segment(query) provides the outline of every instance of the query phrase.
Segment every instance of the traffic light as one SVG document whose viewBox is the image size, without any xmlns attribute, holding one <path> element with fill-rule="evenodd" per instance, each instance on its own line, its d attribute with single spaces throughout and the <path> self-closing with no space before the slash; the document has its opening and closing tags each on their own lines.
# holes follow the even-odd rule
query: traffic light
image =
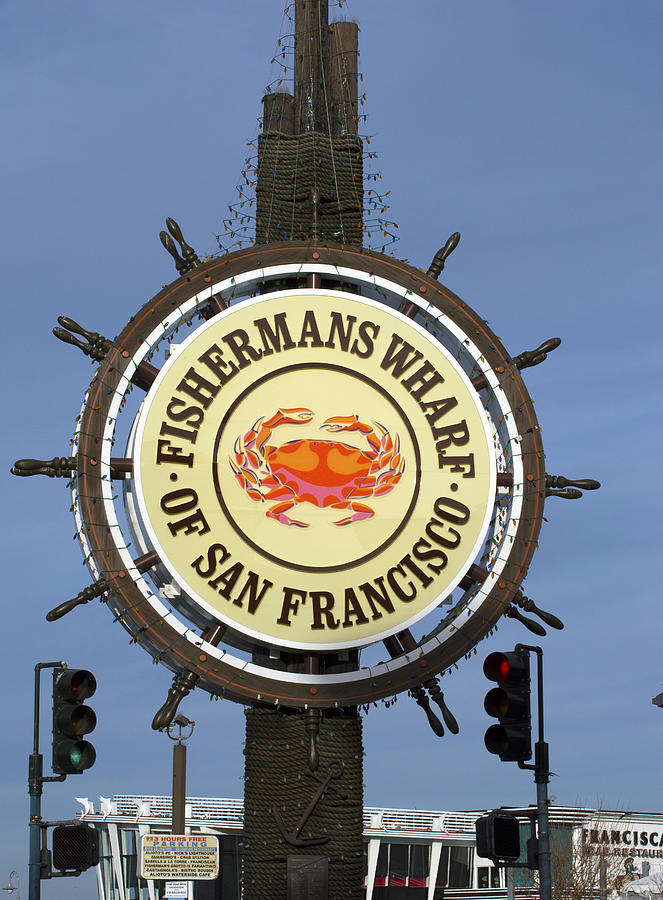
<svg viewBox="0 0 663 900">
<path fill-rule="evenodd" d="M 53 748 L 52 767 L 54 772 L 60 774 L 77 774 L 93 765 L 96 758 L 95 748 L 89 741 L 80 739 L 85 735 L 93 731 L 96 725 L 96 716 L 93 710 L 82 702 L 93 695 L 96 690 L 96 679 L 89 670 L 58 667 L 53 670 Z"/>
<path fill-rule="evenodd" d="M 68 870 L 75 870 L 82 871 L 99 864 L 99 840 L 97 831 L 86 824 L 67 826 L 58 826 L 53 829 L 53 846 L 52 857 L 55 868 L 61 871 Z"/>
<path fill-rule="evenodd" d="M 497 652 L 491 653 L 485 660 L 483 670 L 486 677 L 491 680 L 497 682 L 498 687 L 492 689 L 485 695 L 484 708 L 489 715 L 498 719 L 500 724 L 490 725 L 485 734 L 485 744 L 489 752 L 499 755 L 502 761 L 524 761 L 532 758 L 531 739 L 530 679 L 529 651 L 517 648 L 513 651 L 505 653 Z"/>
<path fill-rule="evenodd" d="M 497 864 L 501 862 L 516 861 L 520 856 L 520 831 L 518 821 L 514 815 L 500 810 L 495 810 L 477 819 L 475 826 L 476 830 L 476 852 L 479 857 L 491 860 Z"/>
</svg>

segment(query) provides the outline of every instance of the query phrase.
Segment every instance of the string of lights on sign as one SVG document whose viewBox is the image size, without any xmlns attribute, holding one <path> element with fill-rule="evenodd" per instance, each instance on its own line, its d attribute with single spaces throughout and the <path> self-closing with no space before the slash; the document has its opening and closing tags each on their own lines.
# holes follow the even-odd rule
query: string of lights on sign
<svg viewBox="0 0 663 900">
<path fill-rule="evenodd" d="M 259 219 L 256 194 L 258 171 L 259 138 L 255 137 L 245 144 L 252 151 L 245 158 L 236 189 L 236 197 L 228 206 L 228 214 L 222 221 L 222 229 L 216 237 L 219 250 L 217 255 L 254 244 L 256 229 Z M 379 169 L 372 168 L 363 172 L 363 243 L 366 248 L 383 252 L 398 241 L 398 224 L 389 217 L 391 191 L 379 188 L 377 184 L 383 180 Z M 294 7 L 290 4 L 285 6 L 276 51 L 271 60 L 272 72 L 265 88 L 265 94 L 286 90 L 292 81 L 295 50 Z M 359 130 L 358 137 L 363 148 L 363 161 L 372 164 L 379 160 L 379 153 L 370 147 L 374 136 Z M 365 91 L 358 91 L 358 113 L 354 120 L 358 128 L 366 125 L 369 116 L 365 111 L 367 99 Z M 336 1 L 328 5 L 348 15 L 348 4 Z M 286 231 L 283 239 L 298 239 L 311 237 L 301 233 L 290 234 Z M 265 127 L 265 118 L 263 114 L 256 120 L 260 131 Z M 358 83 L 363 85 L 364 75 L 360 70 L 357 74 Z"/>
<path fill-rule="evenodd" d="M 133 390 L 131 376 L 141 362 L 155 358 L 164 348 L 172 347 L 182 330 L 188 331 L 200 317 L 211 296 L 220 296 L 231 308 L 247 298 L 256 296 L 265 283 L 279 276 L 278 266 L 268 270 L 242 273 L 211 284 L 184 303 L 174 303 L 169 314 L 151 332 L 128 362 L 120 380 L 116 384 L 96 383 L 109 375 L 109 370 L 98 372 L 91 385 L 110 397 L 100 456 L 101 501 L 105 510 L 106 527 L 121 555 L 125 572 L 134 582 L 140 593 L 129 605 L 117 604 L 113 592 L 108 596 L 117 621 L 131 632 L 131 641 L 150 647 L 149 626 L 135 622 L 135 614 L 147 606 L 158 614 L 157 624 L 168 623 L 181 640 L 194 644 L 198 650 L 203 644 L 200 627 L 181 619 L 181 614 L 161 598 L 133 561 L 138 550 L 125 535 L 125 529 L 116 515 L 117 490 L 111 482 L 110 459 L 116 436 L 117 423 Z M 484 547 L 476 561 L 488 572 L 487 584 L 474 584 L 457 598 L 451 598 L 421 648 L 424 652 L 441 647 L 449 636 L 471 618 L 486 597 L 495 578 L 506 586 L 519 580 L 509 576 L 509 549 L 518 526 L 521 503 L 524 498 L 519 431 L 514 426 L 514 417 L 497 379 L 491 377 L 484 403 L 491 430 L 497 470 L 514 472 L 513 485 L 498 491 Z M 385 298 L 396 308 L 413 299 L 420 304 L 424 326 L 447 346 L 470 379 L 488 371 L 483 353 L 454 323 L 452 311 L 443 313 L 431 303 L 422 303 L 412 291 L 373 275 L 357 272 L 337 265 L 326 267 L 318 265 L 314 268 L 347 283 L 362 281 L 364 292 Z M 88 540 L 89 521 L 85 523 L 80 513 L 81 494 L 75 478 L 72 482 L 72 503 L 78 526 L 77 538 L 93 577 L 112 579 L 114 572 L 101 565 Z M 229 650 L 204 645 L 205 654 L 236 668 L 239 681 L 247 664 L 243 659 L 231 660 Z M 176 652 L 176 643 L 171 643 L 166 647 L 152 647 L 154 661 L 169 664 L 171 655 Z M 369 677 L 378 676 L 381 665 L 396 669 L 393 659 L 388 664 L 371 665 Z M 304 275 L 312 267 L 303 263 L 297 270 Z M 73 442 L 73 450 L 80 452 L 78 431 Z M 457 659 L 444 669 L 449 673 L 459 665 Z M 469 647 L 458 658 L 468 657 L 473 648 Z M 223 697 L 226 688 L 211 692 Z M 84 411 L 89 402 L 89 393 L 84 404 Z"/>
</svg>

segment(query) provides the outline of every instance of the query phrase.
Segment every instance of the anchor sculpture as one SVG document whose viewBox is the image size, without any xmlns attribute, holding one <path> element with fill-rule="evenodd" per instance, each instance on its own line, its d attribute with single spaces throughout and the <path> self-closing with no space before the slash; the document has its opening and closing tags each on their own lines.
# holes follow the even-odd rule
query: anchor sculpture
<svg viewBox="0 0 663 900">
<path fill-rule="evenodd" d="M 293 831 L 288 830 L 278 809 L 272 807 L 272 813 L 281 834 L 286 842 L 292 846 L 301 847 L 318 845 L 326 843 L 330 840 L 329 836 L 315 838 L 300 838 L 301 832 L 317 805 L 329 790 L 334 790 L 343 800 L 347 799 L 347 794 L 331 784 L 332 781 L 340 778 L 345 770 L 343 761 L 330 763 L 327 769 L 327 774 L 323 776 L 315 772 L 305 772 L 304 774 L 319 782 L 318 788 Z"/>
</svg>

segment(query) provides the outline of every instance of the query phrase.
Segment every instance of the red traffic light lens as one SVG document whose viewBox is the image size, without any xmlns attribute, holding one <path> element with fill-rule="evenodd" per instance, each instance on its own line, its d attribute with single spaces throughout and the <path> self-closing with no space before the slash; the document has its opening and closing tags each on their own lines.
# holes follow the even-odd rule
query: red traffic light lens
<svg viewBox="0 0 663 900">
<path fill-rule="evenodd" d="M 484 675 L 489 679 L 497 682 L 506 680 L 511 670 L 511 664 L 506 654 L 499 652 L 493 652 L 487 656 L 483 667 Z"/>
<path fill-rule="evenodd" d="M 507 685 L 514 685 L 522 682 L 529 681 L 529 660 L 526 650 L 522 653 L 515 651 L 506 653 L 494 652 L 488 655 L 483 666 L 484 675 L 490 680 Z"/>
<path fill-rule="evenodd" d="M 96 692 L 96 680 L 90 671 L 84 670 L 76 670 L 72 675 L 69 684 L 69 689 L 71 697 L 75 700 L 82 700 L 90 697 Z"/>
<path fill-rule="evenodd" d="M 60 698 L 74 702 L 81 701 L 93 696 L 96 690 L 96 680 L 93 674 L 87 670 L 65 670 L 59 669 L 55 684 L 55 688 Z"/>
</svg>

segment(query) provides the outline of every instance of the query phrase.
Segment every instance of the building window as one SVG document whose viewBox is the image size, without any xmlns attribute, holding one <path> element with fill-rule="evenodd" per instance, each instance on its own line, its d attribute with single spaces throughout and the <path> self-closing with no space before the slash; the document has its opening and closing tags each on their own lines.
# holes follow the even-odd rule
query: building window
<svg viewBox="0 0 663 900">
<path fill-rule="evenodd" d="M 430 869 L 430 846 L 426 844 L 413 844 L 410 849 L 409 884 L 410 887 L 426 887 Z"/>
<path fill-rule="evenodd" d="M 471 864 L 471 848 L 467 847 L 454 846 L 450 848 L 449 871 L 449 876 L 447 884 L 449 888 L 470 888 Z M 438 884 L 440 879 L 438 874 Z"/>
<path fill-rule="evenodd" d="M 388 873 L 388 855 L 389 845 L 386 843 L 381 843 L 380 845 L 377 864 L 375 883 L 376 887 L 386 886 Z"/>
<path fill-rule="evenodd" d="M 500 888 L 500 872 L 499 868 L 493 867 L 479 867 L 477 870 L 477 888 L 484 889 L 492 888 L 496 889 Z"/>
<path fill-rule="evenodd" d="M 224 900 L 241 900 L 241 888 L 242 844 L 239 837 L 223 835 L 220 839 L 221 861 L 221 869 L 219 883 L 222 889 L 219 895 Z"/>
<path fill-rule="evenodd" d="M 394 843 L 389 845 L 389 886 L 406 887 L 407 883 L 409 868 L 409 852 L 410 848 L 408 844 Z"/>
<path fill-rule="evenodd" d="M 104 827 L 100 829 L 100 864 L 105 893 L 106 900 L 117 900 L 119 894 L 115 886 L 115 880 L 112 863 L 112 858 L 108 829 Z"/>
<path fill-rule="evenodd" d="M 119 830 L 119 841 L 125 894 L 126 900 L 142 900 L 137 881 L 136 836 L 134 830 L 124 828 Z M 144 897 L 148 896 L 146 888 Z"/>
<path fill-rule="evenodd" d="M 449 875 L 449 846 L 442 846 L 441 853 L 436 880 L 436 887 L 441 888 L 447 887 Z"/>
<path fill-rule="evenodd" d="M 431 847 L 428 843 L 412 844 L 394 841 L 390 843 L 380 842 L 374 885 L 374 900 L 386 900 L 390 897 L 400 897 L 402 891 L 414 897 L 425 894 L 430 874 Z M 444 878 L 446 878 L 449 857 L 448 848 L 443 848 L 443 855 L 446 851 L 444 866 Z M 444 882 L 440 883 L 438 877 L 438 885 L 444 887 Z M 410 889 L 418 889 L 411 892 Z"/>
</svg>

